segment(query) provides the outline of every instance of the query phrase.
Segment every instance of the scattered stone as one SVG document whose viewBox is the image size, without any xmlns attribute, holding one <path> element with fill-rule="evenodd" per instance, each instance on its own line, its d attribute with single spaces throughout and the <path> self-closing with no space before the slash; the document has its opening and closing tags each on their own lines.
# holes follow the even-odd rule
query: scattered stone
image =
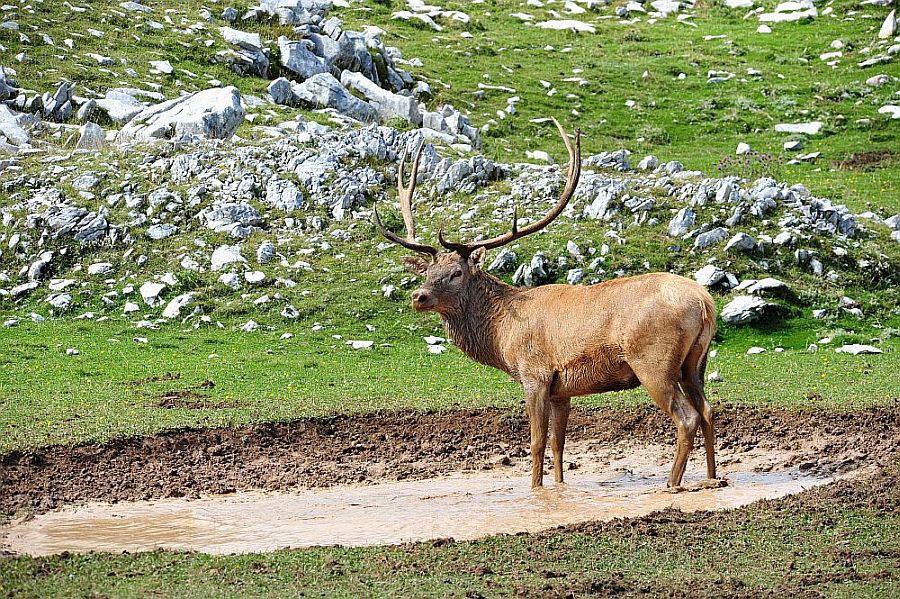
<svg viewBox="0 0 900 599">
<path fill-rule="evenodd" d="M 749 348 L 746 353 L 748 355 L 755 355 L 759 354 L 764 353 L 767 351 L 765 348 L 755 346 L 750 348 Z"/>
<path fill-rule="evenodd" d="M 146 106 L 126 89 L 115 88 L 107 91 L 104 98 L 96 100 L 96 105 L 105 112 L 114 123 L 121 125 L 127 123 L 136 115 L 142 112 Z"/>
<path fill-rule="evenodd" d="M 79 139 L 76 145 L 76 150 L 98 150 L 104 147 L 106 140 L 106 136 L 104 131 L 99 125 L 89 122 L 81 127 Z"/>
<path fill-rule="evenodd" d="M 422 125 L 422 115 L 419 110 L 418 103 L 413 97 L 395 94 L 383 89 L 360 73 L 344 70 L 339 83 L 358 92 L 364 96 L 375 109 L 380 118 L 385 121 L 394 118 L 400 118 L 416 126 Z"/>
<path fill-rule="evenodd" d="M 292 88 L 296 96 L 306 103 L 315 108 L 332 108 L 344 115 L 367 124 L 378 120 L 377 110 L 365 102 L 351 95 L 331 73 L 320 73 L 297 85 Z"/>
<path fill-rule="evenodd" d="M 302 191 L 293 182 L 277 178 L 271 178 L 266 185 L 266 190 L 265 203 L 273 207 L 288 212 L 303 208 L 306 204 Z"/>
<path fill-rule="evenodd" d="M 695 280 L 701 285 L 708 287 L 712 287 L 724 280 L 726 275 L 724 271 L 714 265 L 707 265 L 694 273 Z"/>
<path fill-rule="evenodd" d="M 718 227 L 710 231 L 701 234 L 695 239 L 694 248 L 700 250 L 704 249 L 711 246 L 719 243 L 727 237 L 728 233 L 727 229 L 720 227 Z"/>
<path fill-rule="evenodd" d="M 777 124 L 775 127 L 775 131 L 781 133 L 815 135 L 819 133 L 824 124 L 823 122 L 819 121 L 811 121 L 813 122 L 789 124 Z"/>
<path fill-rule="evenodd" d="M 897 34 L 897 25 L 896 12 L 895 10 L 891 10 L 882 25 L 877 36 L 881 39 L 888 39 Z"/>
<path fill-rule="evenodd" d="M 565 31 L 570 31 L 574 33 L 596 33 L 595 27 L 585 22 L 574 20 L 550 20 L 541 22 L 535 24 L 536 28 Z"/>
<path fill-rule="evenodd" d="M 150 307 L 155 307 L 160 305 L 164 302 L 160 297 L 161 293 L 168 287 L 162 283 L 146 282 L 140 287 L 139 292 L 145 304 Z"/>
<path fill-rule="evenodd" d="M 772 292 L 781 291 L 787 289 L 787 285 L 783 282 L 774 278 L 769 277 L 759 280 L 752 279 L 744 281 L 734 289 L 737 291 L 742 291 L 752 295 L 756 295 L 768 292 Z"/>
<path fill-rule="evenodd" d="M 215 249 L 211 258 L 211 266 L 212 270 L 216 271 L 220 270 L 229 264 L 238 263 L 247 264 L 247 260 L 241 255 L 239 246 L 222 245 Z"/>
<path fill-rule="evenodd" d="M 173 235 L 178 231 L 178 227 L 176 225 L 168 224 L 156 224 L 158 225 L 153 225 L 147 229 L 146 234 L 150 239 L 158 240 L 164 239 Z"/>
<path fill-rule="evenodd" d="M 681 237 L 693 227 L 696 219 L 696 214 L 691 207 L 686 206 L 679 210 L 670 222 L 668 226 L 668 235 L 672 237 Z"/>
<path fill-rule="evenodd" d="M 886 105 L 879 108 L 878 113 L 881 114 L 889 114 L 892 119 L 900 119 L 900 105 Z"/>
<path fill-rule="evenodd" d="M 162 313 L 162 317 L 170 319 L 179 317 L 182 308 L 194 302 L 194 298 L 192 293 L 186 293 L 177 296 L 170 301 Z"/>
<path fill-rule="evenodd" d="M 275 246 L 270 241 L 266 240 L 259 245 L 256 252 L 256 259 L 259 264 L 265 264 L 271 261 L 275 253 Z"/>
<path fill-rule="evenodd" d="M 317 56 L 313 51 L 315 44 L 308 40 L 298 41 L 291 41 L 285 35 L 278 38 L 280 56 L 280 64 L 294 75 L 295 80 L 302 82 L 317 74 L 330 72 L 325 62 L 324 58 Z"/>
<path fill-rule="evenodd" d="M 756 243 L 754 239 L 745 233 L 741 232 L 738 233 L 730 239 L 724 248 L 726 252 L 733 250 L 741 252 L 752 252 L 756 247 Z"/>
<path fill-rule="evenodd" d="M 240 279 L 236 273 L 225 273 L 219 277 L 218 281 L 227 287 L 231 288 L 233 290 L 238 290 L 241 286 Z"/>
<path fill-rule="evenodd" d="M 253 285 L 259 284 L 265 281 L 266 277 L 262 271 L 249 271 L 244 273 L 245 280 L 250 284 Z"/>
<path fill-rule="evenodd" d="M 113 264 L 106 262 L 101 263 L 95 263 L 88 266 L 87 270 L 88 274 L 94 276 L 107 274 L 113 270 Z"/>
<path fill-rule="evenodd" d="M 490 264 L 487 270 L 490 272 L 507 272 L 514 269 L 518 261 L 516 253 L 508 248 L 503 248 L 494 260 Z"/>
<path fill-rule="evenodd" d="M 762 316 L 764 312 L 771 304 L 758 297 L 749 295 L 742 295 L 736 297 L 724 307 L 721 312 L 722 319 L 727 323 L 733 325 L 739 325 L 748 323 L 758 319 Z"/>
<path fill-rule="evenodd" d="M 651 171 L 657 168 L 659 164 L 659 160 L 653 155 L 648 155 L 641 160 L 638 164 L 637 169 L 645 171 Z"/>
<path fill-rule="evenodd" d="M 858 344 L 848 344 L 835 349 L 835 353 L 845 353 L 854 355 L 867 354 L 880 354 L 884 352 L 880 349 L 870 345 Z"/>
<path fill-rule="evenodd" d="M 355 350 L 371 349 L 375 343 L 373 341 L 361 340 L 349 340 L 344 343 L 351 346 Z"/>
</svg>

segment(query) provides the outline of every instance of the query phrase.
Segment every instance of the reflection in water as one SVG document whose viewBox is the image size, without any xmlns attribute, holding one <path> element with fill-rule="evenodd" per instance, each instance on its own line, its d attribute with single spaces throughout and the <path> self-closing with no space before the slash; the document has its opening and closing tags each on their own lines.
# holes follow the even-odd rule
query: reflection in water
<svg viewBox="0 0 900 599">
<path fill-rule="evenodd" d="M 831 481 L 783 472 L 764 473 L 731 471 L 727 488 L 670 495 L 662 491 L 665 481 L 658 465 L 644 463 L 642 468 L 632 467 L 568 473 L 569 484 L 531 492 L 526 475 L 506 476 L 493 472 L 416 481 L 281 493 L 245 492 L 196 500 L 173 499 L 115 504 L 95 504 L 44 514 L 0 532 L 9 548 L 16 553 L 43 555 L 69 551 L 144 551 L 158 548 L 199 551 L 214 554 L 260 552 L 283 548 L 322 545 L 365 546 L 452 537 L 461 540 L 502 533 L 533 532 L 561 525 L 623 517 L 635 517 L 671 507 L 686 511 L 722 509 L 744 505 L 761 499 L 778 497 Z"/>
</svg>

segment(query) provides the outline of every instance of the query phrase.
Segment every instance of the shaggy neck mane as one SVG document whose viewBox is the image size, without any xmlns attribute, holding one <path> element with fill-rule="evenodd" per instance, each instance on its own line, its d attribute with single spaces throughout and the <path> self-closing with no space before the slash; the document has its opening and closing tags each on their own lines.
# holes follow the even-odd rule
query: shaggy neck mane
<svg viewBox="0 0 900 599">
<path fill-rule="evenodd" d="M 479 270 L 466 287 L 465 293 L 460 294 L 457 307 L 441 315 L 446 332 L 460 350 L 476 361 L 509 373 L 508 367 L 501 354 L 498 339 L 500 326 L 512 306 L 512 301 L 518 290 Z"/>
</svg>

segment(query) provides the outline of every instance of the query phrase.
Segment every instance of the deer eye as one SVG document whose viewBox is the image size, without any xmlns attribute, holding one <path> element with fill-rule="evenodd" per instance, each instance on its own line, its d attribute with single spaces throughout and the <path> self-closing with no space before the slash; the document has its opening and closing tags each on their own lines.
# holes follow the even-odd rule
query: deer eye
<svg viewBox="0 0 900 599">
<path fill-rule="evenodd" d="M 460 270 L 456 270 L 458 271 L 453 272 L 450 278 L 452 280 L 462 276 L 462 271 Z"/>
</svg>

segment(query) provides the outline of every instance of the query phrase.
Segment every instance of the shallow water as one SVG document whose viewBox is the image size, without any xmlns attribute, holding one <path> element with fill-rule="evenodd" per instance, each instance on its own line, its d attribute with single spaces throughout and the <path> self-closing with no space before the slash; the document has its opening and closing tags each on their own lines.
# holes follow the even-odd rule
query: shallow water
<svg viewBox="0 0 900 599">
<path fill-rule="evenodd" d="M 725 469 L 729 487 L 676 494 L 666 493 L 661 454 L 654 458 L 646 451 L 601 464 L 596 462 L 566 473 L 567 484 L 556 488 L 550 481 L 548 488 L 533 492 L 526 474 L 527 459 L 505 472 L 489 471 L 416 481 L 405 481 L 284 493 L 246 492 L 195 499 L 170 499 L 114 504 L 90 504 L 43 514 L 0 531 L 1 543 L 15 553 L 46 555 L 60 552 L 186 550 L 217 554 L 263 552 L 284 548 L 323 545 L 361 546 L 399 543 L 451 537 L 462 541 L 502 533 L 535 532 L 562 525 L 624 517 L 637 517 L 670 507 L 687 511 L 724 509 L 745 505 L 764 498 L 777 498 L 834 480 L 804 476 L 795 471 L 753 472 L 754 460 L 736 460 Z M 687 472 L 695 480 L 703 476 L 695 467 Z"/>
</svg>

